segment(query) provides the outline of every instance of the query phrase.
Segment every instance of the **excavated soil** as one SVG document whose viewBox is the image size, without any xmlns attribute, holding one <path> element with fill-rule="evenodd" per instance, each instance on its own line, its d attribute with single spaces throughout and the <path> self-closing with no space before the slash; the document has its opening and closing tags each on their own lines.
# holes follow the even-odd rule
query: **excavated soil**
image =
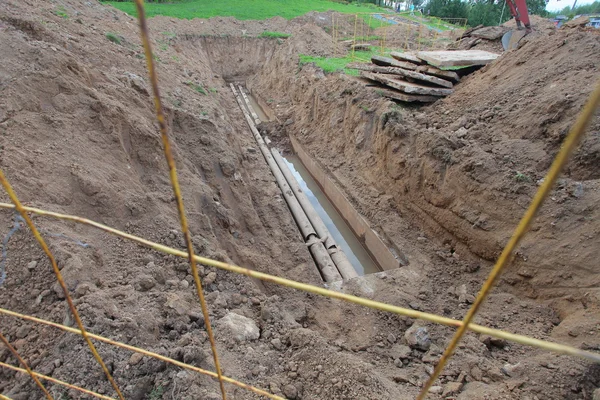
<svg viewBox="0 0 600 400">
<path fill-rule="evenodd" d="M 271 105 L 279 120 L 260 127 L 285 147 L 287 135 L 295 135 L 327 171 L 376 231 L 408 257 L 404 267 L 348 281 L 340 291 L 461 319 L 534 192 L 598 75 L 599 35 L 574 28 L 531 37 L 521 47 L 459 83 L 453 95 L 425 108 L 399 106 L 376 96 L 359 79 L 337 74 L 327 75 L 310 64 L 298 69 L 298 54 L 329 56 L 336 48 L 326 30 L 329 13 L 314 13 L 294 20 L 238 21 L 229 17 L 187 21 L 158 17 L 150 20 L 161 89 L 194 244 L 198 254 L 320 286 L 319 274 L 227 84 L 231 81 L 244 83 Z M 36 0 L 0 3 L 0 166 L 27 205 L 86 217 L 176 248 L 184 247 L 154 114 L 136 20 L 96 1 L 63 0 L 60 5 Z M 414 399 L 452 333 L 450 329 L 323 298 L 205 267 L 202 274 L 224 374 L 291 399 Z M 596 120 L 502 281 L 477 319 L 477 323 L 599 351 L 598 292 L 600 121 Z M 209 369 L 215 368 L 186 260 L 160 254 L 87 227 L 40 217 L 33 219 L 51 246 L 86 327 L 96 333 Z M 600 370 L 587 362 L 469 333 L 430 398 L 487 399 L 589 399 L 600 382 Z M 5 316 L 0 317 L 1 330 L 36 371 L 112 396 L 112 390 L 80 337 Z M 0 288 L 1 307 L 66 324 L 73 324 L 49 264 L 26 228 L 20 228 L 7 240 L 6 279 Z M 99 349 L 127 399 L 217 399 L 219 385 L 212 379 L 99 343 Z M 0 368 L 0 393 L 14 399 L 43 398 L 29 377 Z M 13 212 L 0 212 L 3 237 L 19 222 Z M 56 398 L 85 398 L 77 392 L 47 384 Z M 229 398 L 249 399 L 257 396 L 229 384 Z M 264 30 L 292 33 L 289 39 L 256 38 Z M 416 345 L 412 340 L 418 327 L 427 329 L 429 339 Z M 17 363 L 5 348 L 0 349 L 0 362 Z M 226 322 L 235 314 L 247 318 L 233 327 Z M 106 39 L 109 31 L 119 37 L 119 45 Z M 238 334 L 240 325 L 258 334 Z"/>
</svg>

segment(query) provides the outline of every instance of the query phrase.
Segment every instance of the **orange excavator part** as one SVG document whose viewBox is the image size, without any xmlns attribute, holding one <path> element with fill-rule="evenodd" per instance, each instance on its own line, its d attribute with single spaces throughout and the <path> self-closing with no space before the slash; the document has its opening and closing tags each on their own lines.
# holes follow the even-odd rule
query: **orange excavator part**
<svg viewBox="0 0 600 400">
<path fill-rule="evenodd" d="M 511 14 L 515 19 L 519 30 L 522 28 L 521 22 L 525 27 L 526 34 L 532 31 L 528 13 L 528 9 L 525 0 L 506 0 L 510 10 Z"/>
</svg>

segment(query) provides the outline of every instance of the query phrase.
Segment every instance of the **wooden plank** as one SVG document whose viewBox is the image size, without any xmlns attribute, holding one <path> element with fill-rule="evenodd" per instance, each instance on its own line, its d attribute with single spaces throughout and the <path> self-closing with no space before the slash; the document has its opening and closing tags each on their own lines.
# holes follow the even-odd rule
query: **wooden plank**
<svg viewBox="0 0 600 400">
<path fill-rule="evenodd" d="M 427 65 L 422 65 L 417 67 L 416 71 L 419 72 L 424 73 L 435 76 L 455 82 L 460 82 L 460 76 L 456 72 L 452 71 L 448 71 L 442 70 L 433 66 Z"/>
<path fill-rule="evenodd" d="M 372 89 L 378 94 L 385 97 L 395 100 L 405 102 L 411 102 L 430 103 L 435 101 L 440 98 L 435 96 L 421 95 L 413 95 L 404 93 L 399 91 L 386 88 L 382 87 L 377 87 Z"/>
<path fill-rule="evenodd" d="M 414 94 L 438 96 L 446 96 L 452 94 L 454 89 L 442 88 L 438 88 L 419 84 L 405 81 L 400 79 L 394 79 L 389 75 L 372 73 L 364 71 L 360 73 L 362 77 L 375 81 L 408 94 Z"/>
<path fill-rule="evenodd" d="M 423 61 L 420 59 L 413 53 L 391 52 L 390 55 L 395 59 L 401 61 L 409 62 L 417 64 L 423 64 Z"/>
<path fill-rule="evenodd" d="M 484 65 L 493 61 L 500 56 L 494 53 L 480 50 L 456 50 L 454 51 L 426 51 L 418 52 L 418 57 L 424 60 L 428 63 L 437 67 L 465 66 Z"/>
<path fill-rule="evenodd" d="M 375 64 L 381 66 L 388 66 L 402 68 L 410 70 L 415 70 L 417 66 L 411 63 L 398 61 L 392 58 L 385 57 L 381 56 L 372 56 L 371 61 Z"/>
<path fill-rule="evenodd" d="M 350 63 L 346 67 L 372 72 L 386 74 L 392 74 L 425 82 L 448 88 L 452 88 L 453 86 L 452 82 L 444 79 L 414 71 L 406 70 L 401 68 L 391 67 L 382 67 L 368 64 Z"/>
</svg>

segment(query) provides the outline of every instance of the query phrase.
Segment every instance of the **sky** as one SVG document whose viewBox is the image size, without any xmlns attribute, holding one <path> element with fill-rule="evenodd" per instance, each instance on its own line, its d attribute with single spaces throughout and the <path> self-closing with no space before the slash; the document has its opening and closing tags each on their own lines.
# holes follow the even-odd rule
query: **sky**
<svg viewBox="0 0 600 400">
<path fill-rule="evenodd" d="M 572 6 L 574 2 L 574 0 L 550 0 L 547 4 L 546 9 L 549 11 L 559 11 L 563 9 L 564 7 L 568 6 Z M 578 0 L 576 5 L 582 5 L 589 4 L 593 3 L 594 0 Z"/>
</svg>

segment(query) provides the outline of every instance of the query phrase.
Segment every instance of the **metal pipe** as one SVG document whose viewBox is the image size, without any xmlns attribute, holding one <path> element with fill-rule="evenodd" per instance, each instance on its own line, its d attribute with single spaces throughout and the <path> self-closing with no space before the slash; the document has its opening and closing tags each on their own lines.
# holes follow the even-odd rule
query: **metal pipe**
<svg viewBox="0 0 600 400">
<path fill-rule="evenodd" d="M 335 266 L 322 241 L 317 238 L 317 235 L 304 211 L 298 202 L 282 173 L 255 126 L 248 112 L 245 108 L 233 84 L 230 84 L 231 88 L 251 130 L 253 135 L 279 186 L 294 218 L 303 236 L 303 240 L 306 242 L 323 278 L 327 282 L 332 282 L 341 280 L 342 278 Z"/>
<path fill-rule="evenodd" d="M 246 94 L 245 94 L 241 85 L 238 85 L 239 90 L 243 98 L 252 117 L 256 125 L 260 124 L 261 122 L 258 116 L 253 109 L 249 100 Z"/>
<path fill-rule="evenodd" d="M 275 160 L 300 204 L 304 210 L 308 218 L 320 239 L 324 241 L 325 245 L 332 259 L 340 273 L 343 279 L 350 279 L 358 276 L 358 274 L 342 250 L 337 245 L 331 234 L 303 191 L 277 149 L 271 147 L 271 152 Z"/>
<path fill-rule="evenodd" d="M 320 239 L 323 240 L 327 249 L 337 247 L 335 241 L 322 220 L 319 216 L 295 178 L 277 149 L 271 147 L 271 152 L 283 175 L 286 179 L 291 189 L 302 207 Z"/>
<path fill-rule="evenodd" d="M 359 276 L 357 272 L 343 251 L 340 248 L 336 247 L 328 250 L 331 258 L 335 264 L 342 278 L 346 280 L 354 278 Z"/>
</svg>

